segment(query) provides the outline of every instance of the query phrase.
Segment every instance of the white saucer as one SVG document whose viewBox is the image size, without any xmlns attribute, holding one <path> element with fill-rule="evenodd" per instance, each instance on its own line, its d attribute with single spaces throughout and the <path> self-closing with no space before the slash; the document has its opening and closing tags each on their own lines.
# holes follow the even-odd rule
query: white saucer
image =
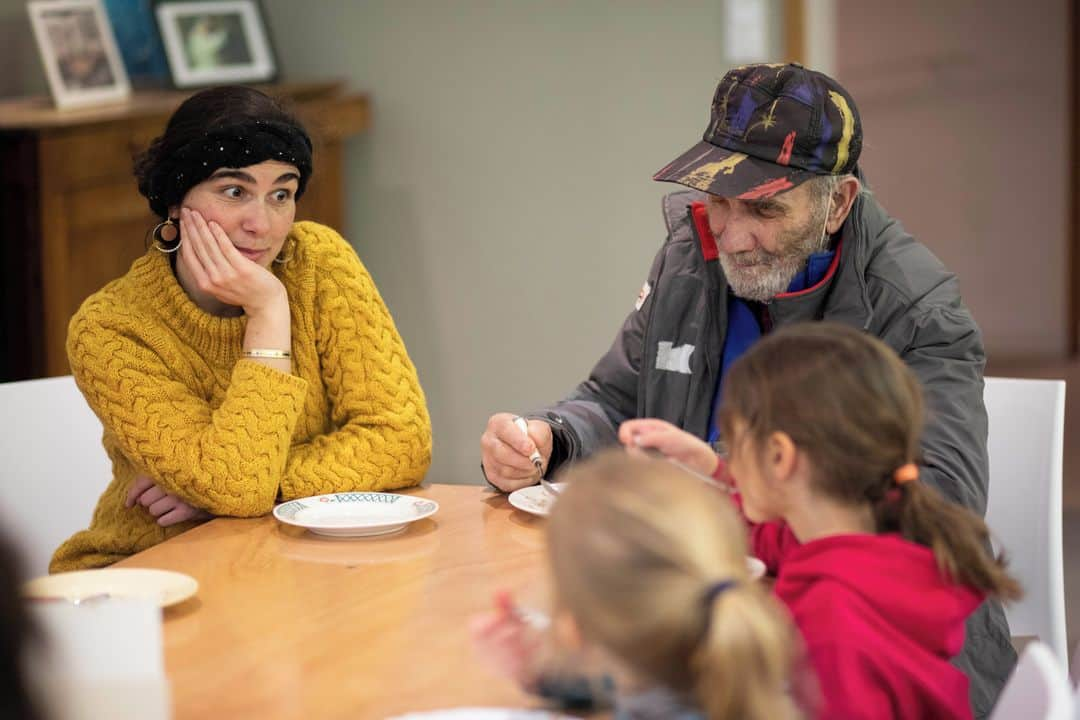
<svg viewBox="0 0 1080 720">
<path fill-rule="evenodd" d="M 434 514 L 439 507 L 436 502 L 425 498 L 391 493 L 371 492 L 347 492 L 307 497 L 281 504 L 274 508 L 273 515 L 283 523 L 305 528 L 316 534 L 337 537 L 357 537 L 383 535 L 403 530 L 408 524 Z"/>
<path fill-rule="evenodd" d="M 516 508 L 525 512 L 541 516 L 547 516 L 556 498 L 539 484 L 518 489 L 508 495 L 508 501 Z M 561 489 L 566 483 L 551 483 L 556 489 Z"/>
<path fill-rule="evenodd" d="M 145 598 L 156 602 L 162 607 L 176 604 L 194 595 L 198 589 L 198 582 L 189 575 L 167 570 L 139 568 L 103 568 L 89 570 L 68 572 L 39 577 L 25 583 L 22 588 L 23 595 L 28 598 L 45 599 L 57 598 L 72 601 L 99 596 Z"/>
</svg>

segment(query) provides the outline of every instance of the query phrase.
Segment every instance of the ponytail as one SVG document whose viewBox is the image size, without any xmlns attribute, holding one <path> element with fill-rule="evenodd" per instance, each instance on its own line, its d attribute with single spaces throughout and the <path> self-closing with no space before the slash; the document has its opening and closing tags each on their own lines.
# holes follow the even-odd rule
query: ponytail
<svg viewBox="0 0 1080 720">
<path fill-rule="evenodd" d="M 792 676 L 791 649 L 795 642 L 790 626 L 772 598 L 753 582 L 742 582 L 721 592 L 706 608 L 707 626 L 697 649 L 691 656 L 689 665 L 692 676 L 692 693 L 710 720 L 737 718 L 748 720 L 787 720 L 801 716 L 795 700 L 789 692 L 789 680 Z"/>
<path fill-rule="evenodd" d="M 926 411 L 921 383 L 912 370 L 882 341 L 849 327 L 821 321 L 784 327 L 758 342 L 725 373 L 720 423 L 730 447 L 738 420 L 742 425 L 740 440 L 760 449 L 773 432 L 784 432 L 809 458 L 816 472 L 812 479 L 816 492 L 852 507 L 870 506 L 874 510 L 877 532 L 899 532 L 905 539 L 932 549 L 940 569 L 957 582 L 1002 599 L 1016 599 L 1022 594 L 1018 582 L 1006 573 L 1004 557 L 994 557 L 989 550 L 989 532 L 984 521 L 972 512 L 947 501 L 933 488 L 918 480 L 918 469 L 912 461 L 919 455 Z"/>
<path fill-rule="evenodd" d="M 629 456 L 618 450 L 607 450 L 572 466 L 562 475 L 568 485 L 549 515 L 546 531 L 556 609 L 570 614 L 585 642 L 605 648 L 639 681 L 668 689 L 681 699 L 692 700 L 713 720 L 788 719 L 798 716 L 789 689 L 795 633 L 789 618 L 750 575 L 747 566 L 746 527 L 728 499 L 670 462 Z"/>
<path fill-rule="evenodd" d="M 882 500 L 874 506 L 878 532 L 899 532 L 906 540 L 931 548 L 940 570 L 956 581 L 1003 600 L 1018 600 L 1023 593 L 1019 583 L 1006 571 L 1006 559 L 1003 553 L 995 557 L 989 549 L 990 533 L 985 521 L 973 512 L 961 506 L 948 502 L 933 488 L 921 482 L 904 482 L 888 492 Z"/>
</svg>

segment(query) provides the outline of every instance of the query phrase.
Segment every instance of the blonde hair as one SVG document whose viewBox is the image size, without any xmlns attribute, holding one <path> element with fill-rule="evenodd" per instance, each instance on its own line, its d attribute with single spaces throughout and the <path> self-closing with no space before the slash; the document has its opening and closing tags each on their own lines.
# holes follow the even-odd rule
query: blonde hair
<svg viewBox="0 0 1080 720">
<path fill-rule="evenodd" d="M 553 508 L 546 531 L 557 607 L 571 613 L 585 639 L 610 651 L 643 680 L 662 685 L 695 701 L 711 720 L 797 717 L 798 711 L 787 690 L 792 666 L 793 630 L 771 596 L 748 576 L 746 528 L 729 501 L 703 482 L 670 463 L 609 450 L 572 467 L 561 476 L 568 486 Z M 710 588 L 725 580 L 734 583 L 710 600 Z"/>
</svg>

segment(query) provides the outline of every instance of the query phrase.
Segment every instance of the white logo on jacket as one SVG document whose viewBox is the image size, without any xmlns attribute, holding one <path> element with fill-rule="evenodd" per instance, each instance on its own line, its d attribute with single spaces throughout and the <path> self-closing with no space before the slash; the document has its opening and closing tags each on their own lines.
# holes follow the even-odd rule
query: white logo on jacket
<svg viewBox="0 0 1080 720">
<path fill-rule="evenodd" d="M 695 346 L 686 344 L 675 347 L 671 341 L 661 341 L 658 345 L 656 364 L 656 369 L 687 374 L 691 374 L 689 362 Z"/>
</svg>

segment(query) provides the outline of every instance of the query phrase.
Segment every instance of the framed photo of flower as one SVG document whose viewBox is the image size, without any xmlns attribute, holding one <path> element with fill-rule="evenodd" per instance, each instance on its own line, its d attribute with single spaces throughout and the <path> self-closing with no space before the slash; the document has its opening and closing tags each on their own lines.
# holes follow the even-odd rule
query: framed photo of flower
<svg viewBox="0 0 1080 720">
<path fill-rule="evenodd" d="M 279 69 L 258 0 L 156 0 L 153 8 L 174 85 L 179 88 L 189 88 L 216 84 L 273 82 L 277 77 Z"/>
<path fill-rule="evenodd" d="M 130 95 L 130 85 L 106 15 L 100 0 L 32 0 L 27 6 L 36 41 L 42 58 L 53 99 L 59 108 L 69 108 L 123 101 Z"/>
</svg>

